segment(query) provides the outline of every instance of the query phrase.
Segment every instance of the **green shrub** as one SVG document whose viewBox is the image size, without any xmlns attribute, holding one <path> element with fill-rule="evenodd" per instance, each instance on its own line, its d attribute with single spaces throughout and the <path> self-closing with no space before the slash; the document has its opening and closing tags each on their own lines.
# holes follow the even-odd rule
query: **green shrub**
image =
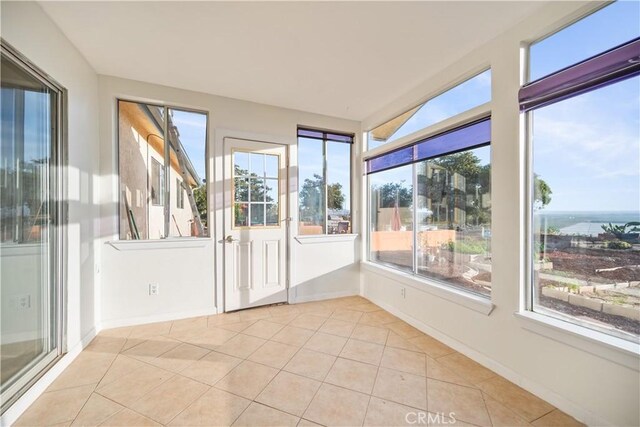
<svg viewBox="0 0 640 427">
<path fill-rule="evenodd" d="M 478 242 L 471 242 L 461 241 L 455 242 L 450 240 L 446 245 L 445 243 L 445 248 L 450 251 L 463 254 L 480 254 L 485 253 L 487 249 L 485 243 L 480 241 Z"/>
<path fill-rule="evenodd" d="M 609 241 L 605 243 L 605 247 L 609 249 L 624 250 L 631 249 L 632 245 L 626 242 L 622 241 Z"/>
</svg>

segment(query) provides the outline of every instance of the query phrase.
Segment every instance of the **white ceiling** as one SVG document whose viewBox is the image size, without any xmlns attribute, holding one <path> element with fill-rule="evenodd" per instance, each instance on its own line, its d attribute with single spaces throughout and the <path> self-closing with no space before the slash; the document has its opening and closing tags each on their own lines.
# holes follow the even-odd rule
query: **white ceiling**
<svg viewBox="0 0 640 427">
<path fill-rule="evenodd" d="M 541 6 L 542 2 L 471 2 L 287 2 L 40 2 L 43 8 L 88 60 L 98 73 L 356 120 L 361 120 L 408 91 L 445 66 L 504 31 Z"/>
</svg>

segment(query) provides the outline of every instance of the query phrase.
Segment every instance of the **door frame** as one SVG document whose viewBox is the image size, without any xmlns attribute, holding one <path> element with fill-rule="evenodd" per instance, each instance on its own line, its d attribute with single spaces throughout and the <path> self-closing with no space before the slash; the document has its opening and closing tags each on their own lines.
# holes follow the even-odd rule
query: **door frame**
<svg viewBox="0 0 640 427">
<path fill-rule="evenodd" d="M 213 215 L 215 248 L 214 255 L 216 268 L 215 281 L 216 310 L 218 314 L 226 312 L 225 268 L 224 250 L 225 224 L 225 207 L 224 203 L 226 187 L 225 182 L 225 148 L 227 139 L 236 139 L 281 146 L 285 147 L 286 186 L 288 190 L 285 195 L 286 207 L 282 215 L 283 219 L 290 218 L 286 221 L 285 244 L 285 263 L 287 304 L 291 301 L 292 265 L 292 230 L 295 225 L 292 202 L 296 199 L 292 195 L 291 188 L 297 188 L 297 183 L 292 174 L 292 164 L 291 160 L 296 153 L 295 149 L 296 137 L 287 137 L 225 129 L 215 129 L 213 166 L 215 181 L 210 187 L 209 200 L 213 200 Z"/>
</svg>

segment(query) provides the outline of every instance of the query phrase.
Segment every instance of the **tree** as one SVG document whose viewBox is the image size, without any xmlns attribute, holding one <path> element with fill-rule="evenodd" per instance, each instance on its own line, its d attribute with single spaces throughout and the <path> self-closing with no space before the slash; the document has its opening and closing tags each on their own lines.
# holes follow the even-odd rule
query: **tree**
<svg viewBox="0 0 640 427">
<path fill-rule="evenodd" d="M 549 185 L 541 178 L 536 174 L 534 174 L 534 209 L 538 210 L 543 208 L 551 202 L 551 197 L 552 191 Z"/>
<path fill-rule="evenodd" d="M 312 179 L 306 178 L 301 188 L 299 196 L 300 200 L 301 221 L 316 223 L 320 223 L 324 217 L 324 180 L 322 176 L 314 174 Z M 341 210 L 344 206 L 345 196 L 342 190 L 341 183 L 327 184 L 327 198 L 326 205 L 328 210 Z"/>
<path fill-rule="evenodd" d="M 379 207 L 384 208 L 395 207 L 397 202 L 398 207 L 411 207 L 413 202 L 413 191 L 412 186 L 404 187 L 404 181 L 398 183 L 385 183 L 379 187 L 375 187 L 372 189 L 378 193 Z"/>
</svg>

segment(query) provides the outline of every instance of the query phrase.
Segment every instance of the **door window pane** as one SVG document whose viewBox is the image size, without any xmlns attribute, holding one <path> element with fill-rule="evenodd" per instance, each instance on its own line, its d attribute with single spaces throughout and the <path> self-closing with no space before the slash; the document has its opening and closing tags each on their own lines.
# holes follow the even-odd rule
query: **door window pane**
<svg viewBox="0 0 640 427">
<path fill-rule="evenodd" d="M 251 227 L 280 226 L 279 215 L 279 156 L 267 154 L 233 151 L 234 175 L 234 216 L 233 227 Z M 264 177 L 270 173 L 275 174 L 275 178 L 268 179 Z M 249 170 L 243 168 L 242 165 L 248 165 Z"/>
<path fill-rule="evenodd" d="M 265 205 L 261 203 L 251 203 L 250 208 L 250 226 L 265 226 Z"/>
<path fill-rule="evenodd" d="M 370 225 L 370 245 L 369 260 L 413 272 L 413 182 L 413 165 L 404 166 L 369 175 Z"/>
</svg>

